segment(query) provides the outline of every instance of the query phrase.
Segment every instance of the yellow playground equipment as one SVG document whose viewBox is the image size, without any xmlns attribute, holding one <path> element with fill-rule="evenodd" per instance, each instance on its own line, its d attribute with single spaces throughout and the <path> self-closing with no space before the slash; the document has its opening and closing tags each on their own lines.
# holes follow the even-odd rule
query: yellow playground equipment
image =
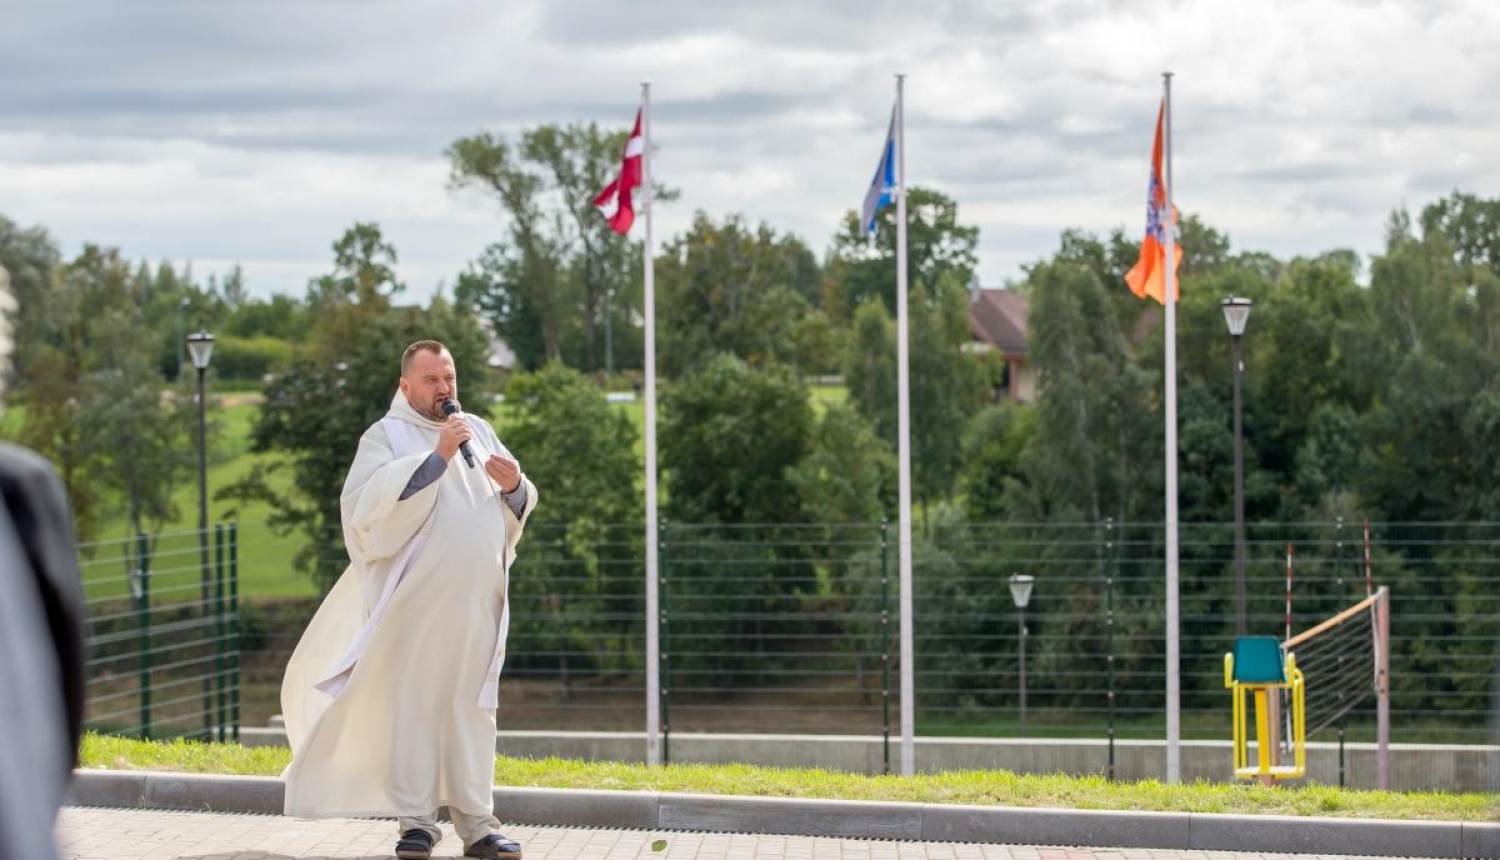
<svg viewBox="0 0 1500 860">
<path fill-rule="evenodd" d="M 1274 637 L 1238 637 L 1233 652 L 1225 655 L 1225 687 L 1233 690 L 1234 766 L 1235 776 L 1242 779 L 1260 779 L 1264 781 L 1302 778 L 1306 773 L 1305 724 L 1305 686 L 1303 673 L 1296 666 L 1295 654 L 1284 654 L 1281 642 Z M 1276 718 L 1271 712 L 1271 690 L 1290 690 L 1292 745 L 1295 763 L 1290 766 L 1276 764 L 1273 754 L 1275 743 L 1272 733 Z M 1252 767 L 1248 761 L 1247 707 L 1246 694 L 1254 692 L 1258 762 Z"/>
</svg>

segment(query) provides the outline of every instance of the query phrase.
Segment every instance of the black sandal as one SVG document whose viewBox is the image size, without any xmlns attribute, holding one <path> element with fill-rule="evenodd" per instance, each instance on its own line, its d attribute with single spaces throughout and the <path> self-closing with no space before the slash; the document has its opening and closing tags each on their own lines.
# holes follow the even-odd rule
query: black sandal
<svg viewBox="0 0 1500 860">
<path fill-rule="evenodd" d="M 522 850 L 519 844 L 499 833 L 491 833 L 467 848 L 464 853 L 465 857 L 487 860 L 522 860 Z"/>
<path fill-rule="evenodd" d="M 434 843 L 431 834 L 424 830 L 418 829 L 412 829 L 403 833 L 395 846 L 395 856 L 401 860 L 429 860 Z"/>
</svg>

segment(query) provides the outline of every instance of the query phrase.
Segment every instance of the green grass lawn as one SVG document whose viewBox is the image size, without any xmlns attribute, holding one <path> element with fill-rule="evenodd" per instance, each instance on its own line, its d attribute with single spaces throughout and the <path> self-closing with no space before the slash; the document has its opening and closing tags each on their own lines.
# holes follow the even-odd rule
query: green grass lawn
<svg viewBox="0 0 1500 860">
<path fill-rule="evenodd" d="M 236 519 L 238 523 L 240 593 L 242 598 L 314 597 L 318 593 L 309 578 L 295 569 L 292 561 L 303 539 L 297 534 L 279 538 L 265 525 L 272 509 L 261 502 L 239 508 Z M 218 461 L 210 463 L 207 477 L 210 525 L 224 521 L 235 503 L 213 500 L 215 491 L 246 476 L 257 462 L 273 462 L 277 456 L 249 452 L 250 435 L 259 407 L 250 403 L 223 407 L 218 412 Z M 153 573 L 165 589 L 179 588 L 178 579 L 195 581 L 199 571 L 197 550 L 198 492 L 196 472 L 172 489 L 178 517 L 164 525 L 155 539 Z M 125 595 L 127 585 L 125 556 L 129 527 L 122 512 L 101 523 L 99 539 L 85 546 L 82 553 L 87 595 L 91 600 Z M 286 490 L 291 478 L 284 472 L 272 476 L 273 489 Z"/>
<path fill-rule="evenodd" d="M 1101 777 L 1032 776 L 999 771 L 961 771 L 911 777 L 857 775 L 824 770 L 768 768 L 745 765 L 675 765 L 654 769 L 634 764 L 606 762 L 593 763 L 553 758 L 537 760 L 499 757 L 496 763 L 496 783 L 517 787 L 578 788 L 1008 806 L 1403 819 L 1491 821 L 1500 816 L 1500 794 L 1360 791 L 1321 786 L 1270 788 L 1255 784 L 1230 785 L 1205 783 L 1167 785 L 1154 781 L 1110 784 Z M 289 750 L 278 747 L 247 749 L 237 745 L 188 742 L 148 742 L 89 734 L 83 743 L 82 768 L 146 770 L 277 776 L 289 762 Z"/>
</svg>

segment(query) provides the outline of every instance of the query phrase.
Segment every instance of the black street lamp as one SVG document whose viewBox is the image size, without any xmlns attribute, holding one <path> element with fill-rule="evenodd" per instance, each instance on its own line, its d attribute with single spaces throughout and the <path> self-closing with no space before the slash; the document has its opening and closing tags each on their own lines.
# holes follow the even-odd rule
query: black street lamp
<svg viewBox="0 0 1500 860">
<path fill-rule="evenodd" d="M 1245 636 L 1247 631 L 1246 604 L 1247 600 L 1246 579 L 1246 546 L 1244 512 L 1243 445 L 1241 409 L 1241 378 L 1243 367 L 1241 352 L 1241 338 L 1245 330 L 1252 303 L 1248 298 L 1228 297 L 1221 304 L 1225 321 L 1232 339 L 1233 373 L 1234 492 L 1235 542 L 1235 636 Z"/>
<path fill-rule="evenodd" d="M 208 516 L 206 478 L 206 402 L 205 379 L 214 345 L 214 336 L 203 331 L 186 336 L 187 344 L 197 372 L 198 386 L 197 396 L 198 416 L 199 492 L 199 535 L 201 562 L 201 594 L 203 617 L 207 617 L 210 605 L 210 579 L 208 537 Z M 211 739 L 213 728 L 212 691 L 212 676 L 205 671 L 203 685 L 203 705 L 205 729 Z"/>
<path fill-rule="evenodd" d="M 1034 576 L 1014 574 L 1009 578 L 1009 585 L 1014 602 L 1019 611 L 1019 628 L 1018 632 L 1019 650 L 1019 736 L 1024 737 L 1026 733 L 1026 644 L 1029 633 L 1025 621 L 1025 614 L 1034 582 Z"/>
</svg>

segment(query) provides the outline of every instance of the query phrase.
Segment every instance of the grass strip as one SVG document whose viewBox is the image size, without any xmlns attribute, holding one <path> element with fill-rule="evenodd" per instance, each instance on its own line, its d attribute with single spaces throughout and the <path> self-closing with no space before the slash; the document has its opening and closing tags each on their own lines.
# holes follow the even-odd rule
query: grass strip
<svg viewBox="0 0 1500 860">
<path fill-rule="evenodd" d="M 651 791 L 779 797 L 863 800 L 997 806 L 1427 820 L 1500 821 L 1500 794 L 1353 790 L 1319 785 L 1270 788 L 1255 784 L 1198 783 L 1169 785 L 1154 781 L 1111 783 L 1100 777 L 1021 775 L 1003 771 L 955 771 L 911 777 L 861 775 L 826 770 L 773 768 L 745 765 L 675 765 L 654 769 L 631 763 L 497 757 L 495 782 L 504 786 Z M 245 748 L 237 745 L 176 741 L 157 742 L 88 734 L 83 743 L 82 768 L 148 770 L 244 775 L 277 776 L 291 760 L 289 750 L 279 747 Z"/>
</svg>

